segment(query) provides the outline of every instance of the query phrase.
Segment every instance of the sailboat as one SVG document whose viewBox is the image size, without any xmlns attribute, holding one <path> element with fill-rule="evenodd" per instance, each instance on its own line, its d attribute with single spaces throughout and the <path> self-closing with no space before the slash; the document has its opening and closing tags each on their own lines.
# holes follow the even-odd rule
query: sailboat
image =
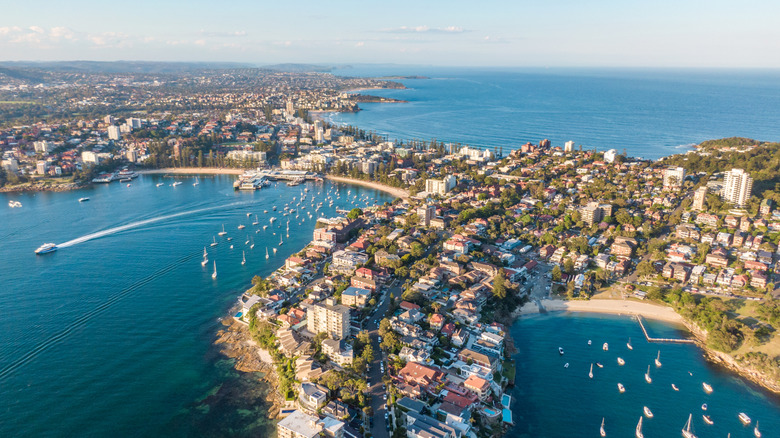
<svg viewBox="0 0 780 438">
<path fill-rule="evenodd" d="M 655 359 L 655 363 L 656 367 L 661 367 L 662 365 L 660 361 L 660 350 L 658 350 L 657 358 Z"/>
<path fill-rule="evenodd" d="M 644 438 L 644 436 L 642 432 L 642 426 L 643 418 L 645 417 L 640 416 L 635 432 L 636 438 Z"/>
<path fill-rule="evenodd" d="M 255 245 L 253 239 L 251 241 L 250 249 L 253 249 Z"/>
<path fill-rule="evenodd" d="M 757 438 L 761 438 L 762 435 L 759 429 L 759 423 L 757 420 L 754 430 L 754 436 Z"/>
<path fill-rule="evenodd" d="M 589 378 L 593 379 L 593 363 L 591 363 L 589 374 Z"/>
<path fill-rule="evenodd" d="M 195 186 L 199 185 L 199 182 L 198 177 L 196 177 L 195 182 L 194 181 L 193 186 Z"/>
<path fill-rule="evenodd" d="M 602 421 L 600 428 L 600 435 L 601 437 L 605 437 L 606 435 L 604 424 L 605 420 L 603 416 Z"/>
<path fill-rule="evenodd" d="M 217 245 L 218 244 L 215 239 L 215 236 L 213 239 L 213 243 L 210 244 L 211 247 L 212 245 L 212 247 Z"/>
<path fill-rule="evenodd" d="M 222 226 L 222 231 L 218 233 L 218 235 L 223 236 L 227 234 L 224 227 L 224 223 Z"/>
<path fill-rule="evenodd" d="M 266 246 L 266 251 L 265 258 L 268 259 L 269 259 L 269 256 L 268 249 Z"/>
<path fill-rule="evenodd" d="M 250 243 L 250 238 L 248 234 L 247 237 L 247 238 L 245 242 L 245 245 Z"/>
<path fill-rule="evenodd" d="M 201 265 L 205 267 L 205 266 L 208 262 L 208 254 L 206 250 L 206 247 L 204 247 L 203 259 L 201 263 Z"/>
<path fill-rule="evenodd" d="M 242 263 L 240 264 L 244 265 L 246 264 L 245 253 L 245 251 L 242 251 Z"/>
<path fill-rule="evenodd" d="M 217 277 L 216 263 L 214 260 L 214 272 L 212 274 L 212 279 L 216 279 Z"/>
<path fill-rule="evenodd" d="M 280 237 L 280 241 L 279 245 L 280 247 L 283 243 L 283 240 L 281 234 Z"/>
<path fill-rule="evenodd" d="M 276 255 L 277 251 L 277 249 L 276 248 L 272 248 L 274 255 Z"/>
<path fill-rule="evenodd" d="M 259 224 L 259 221 L 257 215 L 255 215 L 255 221 L 253 222 L 252 223 L 253 226 Z"/>
<path fill-rule="evenodd" d="M 652 379 L 649 372 L 650 372 L 650 365 L 648 365 L 648 368 L 646 373 L 644 377 L 645 377 L 645 379 L 648 384 L 652 383 Z"/>
<path fill-rule="evenodd" d="M 240 230 L 240 229 L 244 229 L 245 227 L 245 225 L 244 224 L 240 224 L 236 227 Z"/>
<path fill-rule="evenodd" d="M 626 345 L 629 350 L 633 350 L 633 347 L 631 343 L 631 339 L 629 336 L 629 339 Z"/>
<path fill-rule="evenodd" d="M 697 436 L 692 432 L 691 431 L 691 426 L 692 414 L 689 414 L 689 418 L 685 426 L 683 427 L 682 432 L 682 436 L 685 438 L 697 438 Z"/>
</svg>

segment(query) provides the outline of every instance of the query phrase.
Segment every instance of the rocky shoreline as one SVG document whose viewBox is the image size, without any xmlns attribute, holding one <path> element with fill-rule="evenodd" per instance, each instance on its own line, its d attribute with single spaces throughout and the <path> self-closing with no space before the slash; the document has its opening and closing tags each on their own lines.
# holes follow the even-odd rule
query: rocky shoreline
<svg viewBox="0 0 780 438">
<path fill-rule="evenodd" d="M 69 183 L 58 183 L 52 184 L 41 182 L 37 182 L 33 183 L 27 183 L 0 187 L 0 193 L 11 193 L 34 192 L 42 192 L 46 191 L 53 192 L 63 192 L 82 188 L 87 186 L 88 183 L 75 182 Z"/>
</svg>

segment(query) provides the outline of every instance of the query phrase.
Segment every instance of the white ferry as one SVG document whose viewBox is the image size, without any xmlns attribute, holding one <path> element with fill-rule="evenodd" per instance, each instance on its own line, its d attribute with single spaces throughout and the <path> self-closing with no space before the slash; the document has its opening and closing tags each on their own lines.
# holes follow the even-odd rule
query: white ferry
<svg viewBox="0 0 780 438">
<path fill-rule="evenodd" d="M 35 253 L 39 255 L 53 252 L 57 250 L 58 249 L 55 243 L 45 243 L 35 250 Z"/>
</svg>

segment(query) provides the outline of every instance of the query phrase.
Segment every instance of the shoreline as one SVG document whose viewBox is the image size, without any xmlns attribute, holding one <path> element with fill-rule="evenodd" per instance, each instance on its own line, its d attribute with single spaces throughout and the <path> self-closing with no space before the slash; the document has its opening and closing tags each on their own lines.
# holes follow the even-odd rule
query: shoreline
<svg viewBox="0 0 780 438">
<path fill-rule="evenodd" d="M 187 168 L 166 168 L 154 169 L 136 170 L 136 173 L 141 174 L 166 174 L 189 175 L 203 174 L 212 175 L 240 175 L 244 173 L 246 169 L 232 168 L 205 168 L 189 167 Z"/>
<path fill-rule="evenodd" d="M 385 192 L 397 198 L 400 198 L 405 200 L 410 198 L 408 191 L 398 188 L 375 182 L 330 175 L 324 175 L 325 179 L 333 181 L 357 185 Z"/>
</svg>

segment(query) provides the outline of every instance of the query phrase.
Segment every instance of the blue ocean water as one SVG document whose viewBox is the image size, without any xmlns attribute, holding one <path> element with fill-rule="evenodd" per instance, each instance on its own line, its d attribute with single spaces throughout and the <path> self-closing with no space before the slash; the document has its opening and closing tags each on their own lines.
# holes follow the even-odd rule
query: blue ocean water
<svg viewBox="0 0 780 438">
<path fill-rule="evenodd" d="M 754 422 L 759 421 L 763 436 L 777 436 L 780 429 L 780 398 L 766 393 L 752 384 L 705 360 L 700 349 L 693 345 L 648 343 L 636 321 L 629 317 L 593 314 L 553 313 L 522 318 L 513 326 L 511 332 L 518 352 L 514 357 L 517 366 L 516 385 L 512 391 L 514 427 L 508 436 L 513 438 L 540 437 L 597 437 L 602 419 L 608 436 L 632 437 L 645 405 L 653 412 L 653 418 L 643 420 L 643 432 L 646 437 L 679 437 L 689 415 L 693 414 L 693 430 L 698 437 L 752 437 Z M 662 323 L 644 320 L 653 337 L 678 338 L 685 335 L 675 328 Z M 745 428 L 736 416 L 743 411 L 753 419 L 753 425 Z M 711 395 L 704 392 L 702 382 L 708 382 L 713 388 Z M 708 426 L 703 420 L 703 414 L 709 415 L 715 423 Z M 652 383 L 648 384 L 643 377 L 649 366 Z M 621 394 L 617 387 L 618 381 L 625 386 L 626 392 Z M 659 351 L 661 367 L 656 367 L 654 361 Z M 624 358 L 625 365 L 621 366 L 616 362 L 618 357 Z M 593 362 L 593 380 L 587 375 Z M 558 346 L 564 347 L 565 355 L 559 355 Z M 609 347 L 607 352 L 601 348 L 606 341 Z M 630 337 L 633 351 L 626 347 Z M 701 409 L 705 402 L 707 406 L 706 412 Z M 680 391 L 674 391 L 672 384 L 676 385 Z"/>
<path fill-rule="evenodd" d="M 183 184 L 172 188 L 173 179 L 144 174 L 130 185 L 114 183 L 71 192 L 0 194 L 0 361 L 0 437 L 45 436 L 115 437 L 130 436 L 266 436 L 274 428 L 265 415 L 264 387 L 255 375 L 234 373 L 232 364 L 211 347 L 224 316 L 254 275 L 266 276 L 311 240 L 315 222 L 307 214 L 335 216 L 335 209 L 364 205 L 359 196 L 367 195 L 381 203 L 392 198 L 375 190 L 327 182 L 290 187 L 282 184 L 256 192 L 233 192 L 231 176 L 201 177 L 199 186 L 192 186 L 193 178 L 181 177 Z M 281 215 L 282 206 L 299 198 L 305 186 L 310 191 L 299 218 Z M 323 201 L 327 190 L 337 190 L 342 196 L 316 213 L 309 200 Z M 32 251 L 46 241 L 65 245 L 58 252 L 38 257 Z M 205 269 L 200 263 L 204 247 L 208 247 L 209 259 L 217 262 L 218 278 L 213 281 L 211 261 Z M 23 208 L 7 208 L 8 199 L 20 200 Z M 232 241 L 216 236 L 223 224 Z M 289 217 L 290 235 L 279 242 Z M 279 219 L 264 232 L 272 215 Z M 246 252 L 247 265 L 241 266 L 242 251 Z M 260 226 L 250 225 L 257 213 Z M 253 238 L 254 250 L 243 242 Z M 81 203 L 77 199 L 87 196 L 92 199 Z M 220 245 L 208 246 L 215 237 Z M 266 246 L 271 258 L 264 258 Z"/>
<path fill-rule="evenodd" d="M 488 148 L 501 147 L 507 152 L 527 142 L 537 143 L 546 138 L 559 147 L 569 139 L 586 149 L 626 151 L 629 155 L 653 159 L 690 150 L 690 145 L 716 138 L 740 136 L 769 141 L 780 141 L 780 71 L 768 71 L 525 69 L 479 69 L 394 66 L 373 67 L 359 66 L 351 69 L 337 70 L 337 74 L 350 76 L 421 75 L 431 78 L 399 80 L 409 88 L 405 90 L 370 90 L 366 93 L 405 100 L 409 103 L 373 103 L 359 104 L 363 111 L 356 113 L 329 114 L 330 121 L 353 125 L 401 140 L 415 139 L 454 142 Z"/>
</svg>

